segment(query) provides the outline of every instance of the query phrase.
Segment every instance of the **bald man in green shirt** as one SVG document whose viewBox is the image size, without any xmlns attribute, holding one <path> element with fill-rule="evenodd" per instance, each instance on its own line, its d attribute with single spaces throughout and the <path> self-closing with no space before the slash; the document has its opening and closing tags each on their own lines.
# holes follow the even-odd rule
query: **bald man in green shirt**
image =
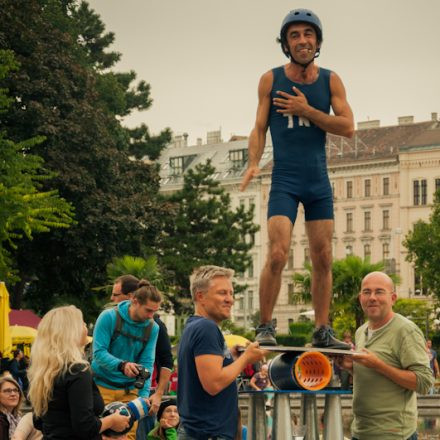
<svg viewBox="0 0 440 440">
<path fill-rule="evenodd" d="M 433 379 L 425 346 L 424 336 L 415 324 L 403 316 L 393 312 L 392 308 L 397 298 L 393 282 L 389 276 L 381 272 L 372 272 L 363 279 L 359 296 L 359 300 L 368 321 L 357 330 L 355 338 L 356 349 L 363 353 L 345 357 L 342 366 L 353 372 L 353 409 L 352 440 L 417 440 L 417 393 L 426 394 L 432 385 Z"/>
</svg>

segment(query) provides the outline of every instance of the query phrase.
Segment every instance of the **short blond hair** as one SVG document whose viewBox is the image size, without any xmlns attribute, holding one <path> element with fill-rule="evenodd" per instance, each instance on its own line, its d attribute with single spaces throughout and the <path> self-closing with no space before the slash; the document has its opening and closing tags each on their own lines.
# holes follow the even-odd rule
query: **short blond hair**
<svg viewBox="0 0 440 440">
<path fill-rule="evenodd" d="M 235 272 L 231 269 L 217 266 L 213 265 L 205 265 L 194 269 L 194 270 L 190 277 L 190 289 L 193 301 L 195 301 L 196 293 L 200 291 L 205 292 L 209 289 L 212 279 L 216 277 L 225 277 L 231 280 L 233 277 Z"/>
</svg>

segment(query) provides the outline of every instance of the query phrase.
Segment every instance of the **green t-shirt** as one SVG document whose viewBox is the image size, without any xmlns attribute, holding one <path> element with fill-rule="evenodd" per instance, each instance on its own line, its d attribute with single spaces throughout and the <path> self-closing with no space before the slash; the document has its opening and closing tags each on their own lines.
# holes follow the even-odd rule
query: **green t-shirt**
<svg viewBox="0 0 440 440">
<path fill-rule="evenodd" d="M 352 426 L 352 435 L 360 440 L 406 440 L 417 430 L 417 397 L 416 392 L 402 387 L 398 385 L 373 369 L 365 367 L 358 363 L 354 362 L 353 371 L 353 410 L 354 418 Z M 416 375 L 417 380 L 417 393 L 423 394 L 427 393 L 433 382 L 433 378 L 425 348 L 425 341 L 422 333 L 415 323 L 396 313 L 388 324 L 374 332 L 371 338 L 367 340 L 368 322 L 361 326 L 356 332 L 356 351 L 365 348 L 373 352 L 387 364 L 400 369 L 413 371 Z"/>
</svg>

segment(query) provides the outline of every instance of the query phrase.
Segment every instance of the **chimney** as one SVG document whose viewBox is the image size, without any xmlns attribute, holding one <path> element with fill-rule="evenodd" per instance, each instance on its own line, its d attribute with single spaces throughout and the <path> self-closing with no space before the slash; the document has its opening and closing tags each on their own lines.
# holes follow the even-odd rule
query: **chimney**
<svg viewBox="0 0 440 440">
<path fill-rule="evenodd" d="M 401 116 L 399 117 L 398 118 L 398 125 L 406 125 L 413 124 L 414 120 L 414 116 Z"/>
<path fill-rule="evenodd" d="M 436 122 L 437 120 L 438 122 L 438 116 L 437 112 L 432 112 L 431 115 L 431 120 Z"/>
<path fill-rule="evenodd" d="M 208 146 L 210 144 L 222 143 L 221 134 L 221 130 L 215 130 L 217 131 L 213 131 L 207 132 L 207 142 Z"/>
<path fill-rule="evenodd" d="M 380 126 L 380 120 L 369 120 L 367 121 L 358 122 L 357 125 L 357 129 L 359 130 L 375 128 L 379 128 Z"/>
<path fill-rule="evenodd" d="M 183 143 L 185 148 L 186 147 L 188 146 L 188 133 L 184 132 L 186 133 L 183 133 L 183 137 L 184 141 Z"/>
</svg>

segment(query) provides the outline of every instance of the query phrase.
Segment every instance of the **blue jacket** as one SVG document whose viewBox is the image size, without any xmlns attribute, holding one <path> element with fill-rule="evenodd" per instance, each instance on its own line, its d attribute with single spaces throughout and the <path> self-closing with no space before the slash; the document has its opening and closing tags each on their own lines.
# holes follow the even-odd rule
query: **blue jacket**
<svg viewBox="0 0 440 440">
<path fill-rule="evenodd" d="M 110 344 L 111 338 L 116 326 L 116 313 L 114 309 L 109 309 L 104 311 L 99 315 L 94 329 L 93 340 L 93 354 L 92 369 L 95 375 L 95 382 L 100 386 L 111 389 L 118 389 L 114 386 L 112 386 L 99 378 L 104 378 L 114 383 L 121 384 L 121 388 L 127 383 L 131 384 L 128 388 L 133 389 L 134 378 L 130 378 L 126 376 L 117 369 L 121 361 L 137 362 L 145 367 L 152 374 L 154 365 L 155 355 L 155 349 L 159 328 L 159 326 L 152 320 L 141 322 L 136 322 L 131 319 L 128 312 L 131 301 L 125 301 L 118 304 L 118 310 L 122 319 L 122 330 L 135 336 L 142 337 L 144 334 L 144 328 L 149 325 L 153 325 L 150 337 L 139 359 L 137 359 L 142 347 L 142 342 L 125 336 L 121 334 Z M 148 397 L 150 388 L 151 378 L 145 381 L 145 386 L 139 390 L 139 396 L 144 397 Z"/>
</svg>

